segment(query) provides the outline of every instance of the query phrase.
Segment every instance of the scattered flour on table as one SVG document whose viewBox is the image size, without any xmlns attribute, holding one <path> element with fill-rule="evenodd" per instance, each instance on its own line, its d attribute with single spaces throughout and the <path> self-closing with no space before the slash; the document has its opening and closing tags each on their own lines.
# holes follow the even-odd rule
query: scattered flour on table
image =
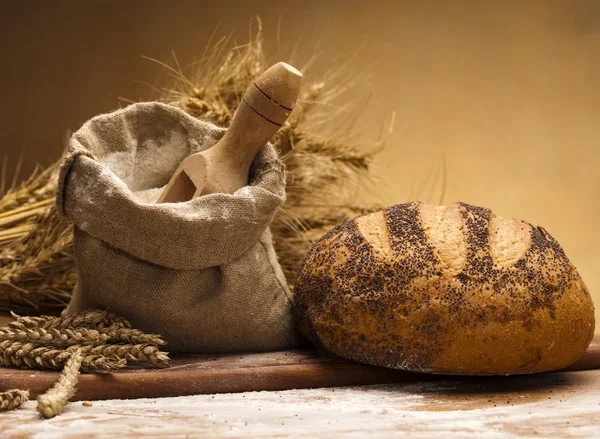
<svg viewBox="0 0 600 439">
<path fill-rule="evenodd" d="M 557 401 L 509 405 L 470 410 L 426 411 L 414 410 L 423 403 L 423 394 L 450 392 L 451 385 L 445 382 L 338 388 L 209 395 L 154 399 L 95 401 L 93 407 L 84 407 L 79 403 L 70 404 L 64 414 L 48 421 L 40 420 L 34 410 L 35 403 L 29 401 L 23 409 L 0 416 L 0 430 L 6 439 L 26 437 L 45 439 L 85 437 L 130 438 L 146 435 L 154 438 L 191 437 L 253 437 L 354 438 L 399 437 L 442 438 L 462 437 L 492 439 L 510 437 L 600 437 L 600 406 L 594 387 L 589 387 L 590 381 L 581 380 L 574 394 L 561 406 Z M 574 373 L 591 375 L 597 371 Z"/>
</svg>

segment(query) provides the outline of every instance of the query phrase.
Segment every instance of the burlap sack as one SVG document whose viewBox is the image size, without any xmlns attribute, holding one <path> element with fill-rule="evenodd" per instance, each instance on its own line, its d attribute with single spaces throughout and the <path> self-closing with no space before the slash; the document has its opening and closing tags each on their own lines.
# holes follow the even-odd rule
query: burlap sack
<svg viewBox="0 0 600 439">
<path fill-rule="evenodd" d="M 177 108 L 159 103 L 140 103 L 115 112 L 93 118 L 71 137 L 67 154 L 60 170 L 57 200 L 58 212 L 74 221 L 74 250 L 78 273 L 78 281 L 67 313 L 90 308 L 107 309 L 125 317 L 137 328 L 163 335 L 171 352 L 217 352 L 274 350 L 288 348 L 296 344 L 290 293 L 274 252 L 269 226 L 278 207 L 285 199 L 284 169 L 271 145 L 266 145 L 255 159 L 251 171 L 251 184 L 232 194 L 211 194 L 183 203 L 153 204 L 182 159 L 192 153 L 209 148 L 223 135 L 224 130 L 193 118 Z"/>
</svg>

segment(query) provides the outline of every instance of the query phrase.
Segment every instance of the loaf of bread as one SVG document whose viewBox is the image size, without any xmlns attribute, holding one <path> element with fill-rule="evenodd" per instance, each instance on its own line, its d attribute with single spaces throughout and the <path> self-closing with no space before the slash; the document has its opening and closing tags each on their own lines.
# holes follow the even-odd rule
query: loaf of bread
<svg viewBox="0 0 600 439">
<path fill-rule="evenodd" d="M 421 372 L 457 374 L 521 374 L 548 371 L 566 367 L 583 355 L 594 335 L 594 307 L 586 286 L 558 243 L 544 229 L 519 220 L 497 217 L 489 209 L 458 203 L 445 207 L 414 202 L 394 206 L 378 212 L 351 220 L 333 229 L 314 245 L 301 266 L 295 287 L 296 316 L 300 330 L 309 340 L 342 357 L 369 364 Z"/>
</svg>

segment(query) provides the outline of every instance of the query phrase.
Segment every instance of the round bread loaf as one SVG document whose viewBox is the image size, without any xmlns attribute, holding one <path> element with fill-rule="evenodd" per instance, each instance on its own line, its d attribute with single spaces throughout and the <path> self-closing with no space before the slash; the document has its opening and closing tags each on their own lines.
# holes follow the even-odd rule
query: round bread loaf
<svg viewBox="0 0 600 439">
<path fill-rule="evenodd" d="M 308 253 L 300 269 L 295 288 L 295 302 L 299 329 L 309 340 L 342 357 L 369 364 L 421 372 L 460 374 L 519 374 L 541 372 L 566 367 L 582 356 L 594 335 L 594 307 L 586 286 L 558 243 L 544 229 L 519 220 L 497 217 L 488 209 L 460 203 L 445 207 L 414 202 L 395 206 L 344 223 L 327 233 Z"/>
</svg>

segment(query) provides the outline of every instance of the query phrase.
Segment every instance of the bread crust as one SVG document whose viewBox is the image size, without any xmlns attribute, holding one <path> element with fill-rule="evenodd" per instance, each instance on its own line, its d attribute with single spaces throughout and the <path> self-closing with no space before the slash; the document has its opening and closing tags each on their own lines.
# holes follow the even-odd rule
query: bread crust
<svg viewBox="0 0 600 439">
<path fill-rule="evenodd" d="M 344 223 L 329 232 L 308 253 L 300 269 L 295 288 L 295 303 L 299 328 L 307 338 L 339 356 L 370 364 L 421 372 L 459 374 L 525 374 L 559 369 L 567 366 L 583 355 L 594 334 L 594 307 L 586 286 L 558 243 L 544 229 L 525 222 L 497 217 L 488 209 L 460 202 L 444 208 L 415 202 L 393 206 L 382 211 Z"/>
</svg>

